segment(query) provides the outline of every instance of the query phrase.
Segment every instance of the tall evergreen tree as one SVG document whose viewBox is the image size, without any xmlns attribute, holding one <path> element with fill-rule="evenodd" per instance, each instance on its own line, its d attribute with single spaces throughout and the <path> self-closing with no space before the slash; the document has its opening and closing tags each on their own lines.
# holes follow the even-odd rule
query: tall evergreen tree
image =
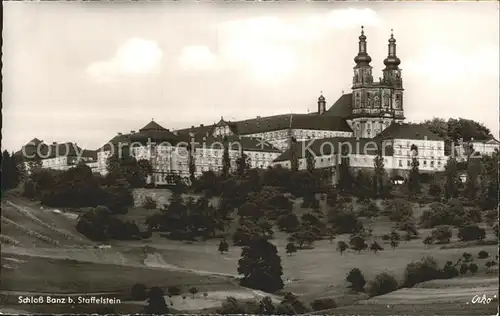
<svg viewBox="0 0 500 316">
<path fill-rule="evenodd" d="M 307 150 L 306 153 L 306 167 L 308 172 L 311 173 L 314 171 L 315 167 L 315 155 L 309 150 Z"/>
<path fill-rule="evenodd" d="M 373 183 L 374 187 L 374 192 L 377 196 L 381 195 L 384 191 L 384 180 L 383 182 L 385 172 L 384 165 L 384 160 L 380 153 L 374 158 L 374 179 Z"/>
<path fill-rule="evenodd" d="M 294 136 L 291 139 L 291 144 L 290 148 L 291 152 L 291 170 L 294 172 L 298 171 L 299 166 L 299 162 L 298 157 L 299 151 L 298 144 Z"/>
<path fill-rule="evenodd" d="M 228 178 L 230 174 L 230 170 L 231 166 L 230 164 L 229 147 L 228 140 L 226 136 L 225 135 L 223 144 L 224 144 L 223 154 L 222 161 L 222 177 L 224 178 Z"/>
<path fill-rule="evenodd" d="M 20 176 L 17 164 L 14 155 L 10 155 L 8 151 L 4 150 L 2 154 L 1 163 L 2 190 L 3 191 L 14 188 L 19 184 Z"/>
<path fill-rule="evenodd" d="M 409 174 L 408 183 L 408 188 L 409 190 L 412 195 L 419 193 L 421 187 L 420 183 L 419 162 L 417 157 L 413 157 L 412 160 L 411 165 L 411 169 Z"/>
<path fill-rule="evenodd" d="M 248 171 L 250 168 L 250 160 L 248 156 L 244 153 L 243 148 L 242 148 L 240 152 L 240 156 L 236 161 L 237 169 L 237 173 L 240 177 L 245 175 Z"/>
<path fill-rule="evenodd" d="M 189 167 L 190 181 L 192 185 L 196 179 L 196 174 L 195 176 L 196 170 L 196 163 L 194 155 L 194 150 L 195 150 L 191 144 L 192 143 L 188 144 L 188 169 Z"/>
<path fill-rule="evenodd" d="M 241 280 L 241 285 L 251 288 L 261 290 L 267 292 L 274 292 L 283 288 L 284 284 L 281 278 L 283 271 L 281 264 L 281 260 L 277 252 L 276 246 L 270 243 L 264 237 L 255 237 L 248 246 L 244 247 L 242 251 L 242 256 L 238 263 L 238 273 L 244 276 Z"/>
<path fill-rule="evenodd" d="M 453 198 L 457 196 L 457 163 L 454 157 L 450 157 L 447 162 L 446 166 L 445 167 L 445 171 L 446 179 L 444 193 L 445 191 L 445 198 L 448 199 Z"/>
</svg>

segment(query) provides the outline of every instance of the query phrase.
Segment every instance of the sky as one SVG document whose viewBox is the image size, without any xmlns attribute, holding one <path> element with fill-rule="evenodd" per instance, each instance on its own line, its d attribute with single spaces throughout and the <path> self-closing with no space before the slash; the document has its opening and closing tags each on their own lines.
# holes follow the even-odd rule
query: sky
<svg viewBox="0 0 500 316">
<path fill-rule="evenodd" d="M 217 122 L 222 118 L 233 121 L 255 117 L 287 113 L 306 113 L 317 109 L 317 99 L 322 91 L 329 107 L 341 94 L 350 92 L 360 27 L 364 26 L 374 79 L 380 78 L 391 28 L 397 41 L 397 54 L 400 59 L 404 86 L 404 110 L 408 121 L 417 122 L 435 117 L 464 117 L 484 123 L 498 138 L 499 124 L 499 4 L 495 2 L 341 2 L 309 3 L 302 1 L 275 3 L 213 2 L 201 0 L 198 4 L 193 1 L 144 3 L 122 2 L 4 2 L 3 55 L 3 108 L 2 149 L 17 150 L 36 136 L 47 143 L 74 141 L 82 148 L 97 149 L 117 134 L 138 130 L 153 119 L 166 128 L 175 129 Z"/>
</svg>

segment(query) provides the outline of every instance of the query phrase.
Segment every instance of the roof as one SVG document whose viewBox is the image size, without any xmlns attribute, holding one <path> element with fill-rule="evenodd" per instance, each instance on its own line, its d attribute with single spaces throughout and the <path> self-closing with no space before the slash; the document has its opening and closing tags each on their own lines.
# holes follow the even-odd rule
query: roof
<svg viewBox="0 0 500 316">
<path fill-rule="evenodd" d="M 289 128 L 298 129 L 330 130 L 352 132 L 344 118 L 331 115 L 305 114 L 297 114 L 291 113 L 264 117 L 260 117 L 234 122 L 226 122 L 234 133 L 240 135 L 248 135 L 273 131 L 289 129 Z M 218 124 L 187 128 L 176 131 L 180 134 L 189 134 L 191 131 L 197 135 L 204 135 L 211 134 L 215 126 L 221 126 L 222 120 Z"/>
<path fill-rule="evenodd" d="M 350 94 L 343 94 L 327 111 L 323 114 L 330 116 L 338 116 L 344 118 L 345 118 L 349 117 L 352 113 L 352 93 L 348 93 Z"/>
<path fill-rule="evenodd" d="M 224 138 L 220 136 L 216 137 L 211 135 L 207 136 L 198 135 L 193 138 L 189 138 L 183 137 L 183 141 L 188 143 L 195 142 L 194 146 L 198 148 L 201 147 L 205 147 L 222 148 L 223 144 L 227 141 L 231 149 L 240 149 L 239 145 L 243 150 L 248 151 L 273 152 L 280 153 L 282 152 L 271 144 L 258 138 L 250 137 L 241 137 L 234 135 L 228 136 Z"/>
<path fill-rule="evenodd" d="M 378 152 L 379 142 L 373 139 L 348 137 L 332 137 L 334 138 L 314 139 L 306 141 L 298 142 L 296 147 L 287 149 L 284 153 L 279 156 L 274 162 L 287 161 L 291 159 L 293 150 L 298 150 L 297 156 L 299 159 L 304 158 L 306 153 L 310 150 L 317 156 L 321 156 L 344 153 L 352 154 L 371 155 L 375 156 Z M 390 150 L 383 151 L 386 156 L 392 155 L 392 151 Z"/>
<path fill-rule="evenodd" d="M 380 133 L 376 138 L 383 139 L 401 139 L 424 140 L 431 140 L 438 141 L 444 139 L 431 132 L 428 128 L 423 125 L 419 124 L 407 124 L 393 123 Z"/>
<path fill-rule="evenodd" d="M 97 151 L 110 151 L 112 146 L 114 148 L 116 147 L 120 144 L 130 144 L 130 135 L 132 134 L 127 134 L 117 133 L 119 134 L 115 136 L 110 140 L 98 149 Z"/>
<path fill-rule="evenodd" d="M 138 131 L 161 131 L 166 130 L 165 128 L 161 126 L 153 120 L 152 121 Z"/>
</svg>

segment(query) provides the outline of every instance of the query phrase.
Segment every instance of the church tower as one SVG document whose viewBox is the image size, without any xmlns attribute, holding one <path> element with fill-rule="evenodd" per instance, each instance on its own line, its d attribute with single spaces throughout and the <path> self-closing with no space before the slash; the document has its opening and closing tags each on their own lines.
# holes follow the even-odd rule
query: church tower
<svg viewBox="0 0 500 316">
<path fill-rule="evenodd" d="M 397 58 L 395 40 L 392 34 L 389 40 L 389 50 L 388 57 L 384 60 L 385 68 L 379 82 L 373 82 L 372 68 L 369 64 L 371 59 L 367 52 L 366 43 L 366 37 L 362 26 L 361 36 L 359 38 L 359 49 L 358 54 L 354 59 L 355 62 L 352 92 L 352 113 L 350 119 L 350 124 L 355 137 L 364 138 L 373 138 L 379 134 L 393 122 L 400 122 L 404 120 L 402 103 L 403 99 L 403 91 L 399 58 Z"/>
<path fill-rule="evenodd" d="M 388 55 L 384 62 L 385 67 L 383 73 L 382 84 L 390 87 L 391 89 L 392 112 L 395 121 L 399 122 L 404 120 L 403 103 L 403 85 L 401 73 L 399 66 L 401 62 L 396 53 L 396 40 L 393 35 L 393 30 L 391 30 L 391 36 L 389 40 L 388 49 Z"/>
</svg>

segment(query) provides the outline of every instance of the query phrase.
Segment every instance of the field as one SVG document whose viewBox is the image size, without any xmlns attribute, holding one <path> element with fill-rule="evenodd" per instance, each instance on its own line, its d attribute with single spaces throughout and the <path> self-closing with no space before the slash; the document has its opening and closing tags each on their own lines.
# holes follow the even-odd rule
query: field
<svg viewBox="0 0 500 316">
<path fill-rule="evenodd" d="M 134 283 L 140 282 L 150 286 L 168 287 L 174 285 L 180 286 L 185 294 L 192 285 L 200 291 L 194 298 L 188 293 L 168 300 L 174 310 L 193 311 L 218 307 L 227 295 L 242 299 L 261 298 L 264 293 L 243 288 L 237 284 L 237 263 L 241 254 L 241 247 L 230 246 L 228 254 L 217 253 L 218 240 L 191 242 L 170 241 L 155 234 L 149 241 L 112 241 L 109 249 L 98 249 L 95 244 L 84 239 L 74 228 L 75 216 L 47 209 L 20 199 L 11 199 L 2 202 L 2 214 L 8 221 L 2 222 L 2 235 L 18 241 L 18 245 L 2 244 L 2 273 L 0 291 L 9 304 L 4 304 L 5 308 L 33 311 L 33 306 L 21 306 L 11 302 L 15 292 L 72 293 L 113 293 L 125 299 L 116 311 L 129 312 L 139 312 L 142 302 L 127 302 L 128 291 Z M 472 312 L 466 315 L 477 315 L 471 311 L 489 312 L 494 304 L 466 304 L 477 294 L 493 295 L 492 289 L 498 288 L 498 272 L 486 273 L 484 266 L 485 259 L 475 261 L 481 267 L 476 276 L 428 282 L 411 289 L 402 289 L 395 292 L 368 300 L 366 296 L 349 293 L 345 278 L 350 269 L 357 267 L 362 271 L 368 281 L 381 271 L 391 272 L 398 280 L 402 280 L 404 269 L 409 262 L 431 255 L 442 265 L 449 260 L 456 261 L 465 251 L 475 255 L 482 249 L 492 254 L 497 252 L 497 245 L 459 245 L 442 250 L 440 246 L 423 247 L 422 238 L 402 243 L 394 250 L 383 244 L 384 250 L 376 254 L 366 251 L 359 254 L 349 250 L 342 256 L 336 249 L 336 241 L 349 239 L 347 235 L 340 235 L 331 243 L 327 240 L 315 242 L 313 249 L 302 250 L 291 256 L 285 254 L 286 234 L 276 233 L 272 241 L 277 247 L 283 264 L 285 287 L 282 292 L 293 292 L 306 302 L 322 297 L 333 297 L 341 307 L 334 309 L 335 313 L 381 313 L 378 315 L 396 314 L 414 310 L 416 314 L 449 312 L 454 315 L 467 311 Z M 382 218 L 374 222 L 365 222 L 373 231 L 374 238 L 383 243 L 377 236 L 389 233 L 393 224 Z M 140 222 L 148 213 L 145 209 L 135 208 L 128 216 Z M 32 231 L 58 242 L 57 246 L 25 232 Z M 64 311 L 53 306 L 54 310 L 40 307 L 40 312 L 57 312 Z M 427 236 L 430 232 L 422 229 L 421 236 Z M 279 292 L 274 299 L 279 302 Z M 10 222 L 18 223 L 22 229 Z"/>
</svg>

